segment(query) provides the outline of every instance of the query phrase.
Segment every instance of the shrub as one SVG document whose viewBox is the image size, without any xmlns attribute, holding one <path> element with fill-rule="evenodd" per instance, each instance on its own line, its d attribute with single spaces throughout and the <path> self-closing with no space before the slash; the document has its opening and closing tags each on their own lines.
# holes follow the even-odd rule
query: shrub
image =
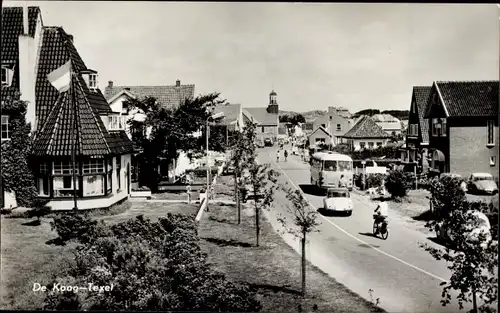
<svg viewBox="0 0 500 313">
<path fill-rule="evenodd" d="M 433 209 L 435 213 L 438 218 L 442 218 L 448 216 L 450 212 L 461 205 L 466 200 L 466 196 L 465 191 L 460 187 L 464 180 L 461 178 L 449 176 L 442 176 L 441 178 L 432 180 L 430 186 L 430 191 L 432 196 L 431 201 Z"/>
<path fill-rule="evenodd" d="M 105 229 L 102 221 L 92 220 L 88 213 L 74 212 L 64 213 L 54 216 L 53 222 L 51 222 L 51 229 L 56 231 L 58 234 L 60 239 L 65 242 L 70 240 L 75 239 L 83 243 L 85 243 L 101 235 Z"/>
<path fill-rule="evenodd" d="M 51 207 L 45 206 L 41 206 L 43 207 L 36 207 L 28 211 L 28 215 L 30 218 L 35 217 L 36 217 L 38 221 L 39 221 L 41 217 L 45 216 L 51 212 Z"/>
<path fill-rule="evenodd" d="M 386 179 L 385 186 L 387 190 L 393 198 L 401 198 L 406 196 L 409 188 L 409 183 L 407 175 L 401 171 L 394 170 L 390 171 Z"/>
<path fill-rule="evenodd" d="M 377 173 L 373 173 L 375 174 L 370 174 L 366 176 L 366 187 L 369 188 L 374 187 L 378 187 L 382 186 L 383 183 L 386 178 L 386 176 L 385 174 Z"/>
<path fill-rule="evenodd" d="M 195 176 L 200 177 L 206 177 L 207 171 L 207 167 L 198 167 L 198 168 L 190 170 L 189 172 L 194 174 Z M 218 170 L 218 168 L 214 166 L 213 165 L 210 169 L 211 176 L 217 174 Z"/>
</svg>

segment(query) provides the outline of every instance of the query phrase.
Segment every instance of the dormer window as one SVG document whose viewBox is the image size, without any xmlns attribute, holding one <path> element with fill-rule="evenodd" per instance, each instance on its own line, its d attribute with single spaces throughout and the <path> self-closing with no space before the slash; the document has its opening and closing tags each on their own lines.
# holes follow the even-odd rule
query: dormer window
<svg viewBox="0 0 500 313">
<path fill-rule="evenodd" d="M 2 86 L 10 86 L 12 82 L 13 74 L 14 73 L 13 69 L 12 69 L 7 66 L 3 65 L 1 69 Z"/>
<path fill-rule="evenodd" d="M 123 130 L 125 129 L 126 121 L 126 116 L 118 115 L 113 115 L 109 116 L 109 130 Z"/>
<path fill-rule="evenodd" d="M 84 79 L 87 85 L 90 90 L 95 91 L 98 89 L 98 76 L 97 72 L 93 70 L 88 69 L 81 72 Z"/>
<path fill-rule="evenodd" d="M 89 74 L 89 88 L 94 90 L 97 89 L 97 74 Z"/>
</svg>

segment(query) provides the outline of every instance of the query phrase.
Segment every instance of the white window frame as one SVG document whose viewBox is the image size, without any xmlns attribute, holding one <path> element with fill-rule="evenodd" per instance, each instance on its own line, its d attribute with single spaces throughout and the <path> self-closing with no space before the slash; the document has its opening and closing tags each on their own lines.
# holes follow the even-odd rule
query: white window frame
<svg viewBox="0 0 500 313">
<path fill-rule="evenodd" d="M 12 132 L 10 124 L 10 116 L 8 115 L 1 115 L 1 140 L 10 140 L 11 138 L 11 134 Z M 5 132 L 4 130 L 4 124 L 6 128 Z M 5 138 L 4 136 L 5 134 Z"/>
<path fill-rule="evenodd" d="M 52 174 L 57 176 L 72 175 L 73 173 L 73 164 L 69 160 L 67 161 L 53 161 L 53 163 Z M 75 164 L 75 173 L 78 174 L 79 172 L 79 168 L 78 164 Z"/>
<path fill-rule="evenodd" d="M 494 146 L 495 144 L 494 124 L 494 120 L 488 120 L 487 123 L 487 146 Z M 491 138 L 491 142 L 490 140 Z"/>
<path fill-rule="evenodd" d="M 125 128 L 125 120 L 126 116 L 118 115 L 110 115 L 109 118 L 109 130 L 124 130 Z"/>
<path fill-rule="evenodd" d="M 102 159 L 91 159 L 83 164 L 83 174 L 103 174 L 105 173 L 104 164 L 104 160 Z"/>
<path fill-rule="evenodd" d="M 93 73 L 89 73 L 88 76 L 89 88 L 94 90 L 98 88 L 97 74 Z"/>
</svg>

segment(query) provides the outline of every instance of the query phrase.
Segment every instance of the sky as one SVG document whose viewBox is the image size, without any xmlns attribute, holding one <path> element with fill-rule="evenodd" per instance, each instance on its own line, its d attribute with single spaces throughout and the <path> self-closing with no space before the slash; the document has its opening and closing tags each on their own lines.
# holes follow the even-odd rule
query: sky
<svg viewBox="0 0 500 313">
<path fill-rule="evenodd" d="M 354 112 L 368 108 L 383 110 L 409 110 L 413 85 L 431 85 L 433 81 L 482 80 L 499 80 L 500 8 L 494 4 L 394 4 L 296 3 L 151 2 L 89 1 L 27 1 L 30 6 L 37 5 L 41 8 L 44 26 L 62 26 L 66 32 L 73 35 L 75 45 L 87 66 L 99 72 L 99 86 L 103 90 L 110 79 L 117 85 L 173 85 L 178 78 L 184 84 L 195 84 L 195 94 L 220 92 L 223 99 L 249 107 L 266 106 L 269 102 L 269 93 L 275 89 L 280 110 L 302 112 L 312 110 L 327 110 L 328 106 L 343 106 Z M 22 1 L 6 1 L 5 6 L 22 5 Z"/>
</svg>

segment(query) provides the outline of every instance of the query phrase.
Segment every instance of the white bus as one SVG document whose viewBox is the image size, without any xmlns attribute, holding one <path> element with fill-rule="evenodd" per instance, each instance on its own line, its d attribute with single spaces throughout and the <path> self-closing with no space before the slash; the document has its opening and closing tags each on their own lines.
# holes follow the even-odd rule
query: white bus
<svg viewBox="0 0 500 313">
<path fill-rule="evenodd" d="M 311 184 L 321 188 L 338 187 L 341 176 L 343 175 L 348 189 L 351 191 L 353 188 L 353 161 L 351 157 L 341 154 L 333 152 L 315 152 L 310 159 L 310 168 Z"/>
</svg>

